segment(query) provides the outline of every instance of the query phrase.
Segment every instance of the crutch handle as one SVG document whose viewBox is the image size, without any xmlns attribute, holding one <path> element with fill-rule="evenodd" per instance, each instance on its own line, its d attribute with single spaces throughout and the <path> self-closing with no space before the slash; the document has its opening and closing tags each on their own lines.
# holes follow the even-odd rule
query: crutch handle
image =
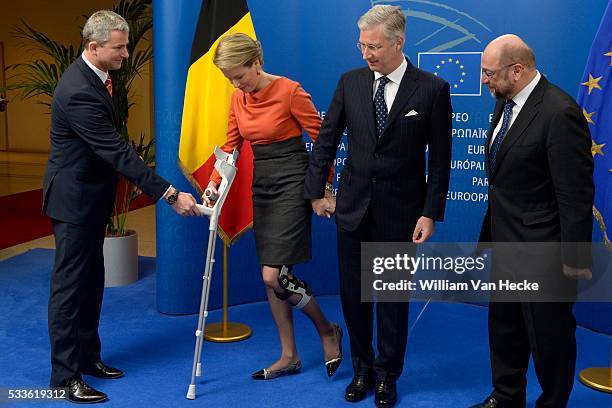
<svg viewBox="0 0 612 408">
<path fill-rule="evenodd" d="M 196 208 L 200 211 L 201 214 L 208 216 L 212 216 L 214 209 L 214 207 L 209 207 L 205 205 L 201 204 L 196 204 Z"/>
<path fill-rule="evenodd" d="M 219 197 L 219 194 L 214 192 L 211 188 L 207 188 L 204 192 L 204 196 L 206 197 L 211 201 L 217 201 Z"/>
</svg>

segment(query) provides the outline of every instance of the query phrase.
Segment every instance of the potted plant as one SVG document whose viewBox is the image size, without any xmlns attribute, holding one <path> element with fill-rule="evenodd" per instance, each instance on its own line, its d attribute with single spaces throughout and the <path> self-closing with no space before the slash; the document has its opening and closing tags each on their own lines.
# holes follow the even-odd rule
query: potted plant
<svg viewBox="0 0 612 408">
<path fill-rule="evenodd" d="M 144 37 L 152 27 L 151 6 L 152 0 L 120 0 L 113 8 L 114 12 L 124 17 L 130 26 L 129 41 L 129 58 L 123 62 L 121 69 L 110 72 L 113 83 L 113 96 L 117 103 L 121 126 L 120 135 L 132 145 L 147 165 L 152 165 L 154 161 L 154 140 L 145 142 L 145 136 L 141 133 L 137 141 L 131 139 L 128 134 L 127 123 L 130 108 L 135 104 L 130 98 L 134 79 L 141 74 L 142 70 L 153 58 L 152 44 L 145 42 Z M 42 52 L 45 58 L 9 66 L 8 69 L 15 73 L 9 80 L 8 90 L 18 90 L 22 99 L 40 98 L 39 103 L 50 107 L 50 101 L 58 81 L 65 70 L 81 55 L 84 45 L 82 41 L 78 46 L 61 44 L 35 29 L 22 20 L 20 26 L 15 29 L 14 36 L 30 47 Z M 106 286 L 114 286 L 130 283 L 137 280 L 138 241 L 136 232 L 125 227 L 128 212 L 133 201 L 141 193 L 125 179 L 121 178 L 118 189 L 113 212 L 107 224 L 104 253 L 106 274 Z"/>
</svg>

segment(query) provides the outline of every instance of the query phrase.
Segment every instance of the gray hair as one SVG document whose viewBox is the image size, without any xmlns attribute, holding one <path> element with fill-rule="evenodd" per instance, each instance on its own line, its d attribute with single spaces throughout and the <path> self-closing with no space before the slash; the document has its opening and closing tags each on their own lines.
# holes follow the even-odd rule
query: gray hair
<svg viewBox="0 0 612 408">
<path fill-rule="evenodd" d="M 85 42 L 86 43 L 94 41 L 101 45 L 109 41 L 111 32 L 116 30 L 129 33 L 129 26 L 125 19 L 120 15 L 108 10 L 100 10 L 91 15 L 87 20 L 83 28 L 82 35 Z"/>
<path fill-rule="evenodd" d="M 406 18 L 400 7 L 389 5 L 376 5 L 362 15 L 358 21 L 358 26 L 360 30 L 367 30 L 382 24 L 383 35 L 388 39 L 391 40 L 398 38 L 405 38 L 406 22 Z"/>
</svg>

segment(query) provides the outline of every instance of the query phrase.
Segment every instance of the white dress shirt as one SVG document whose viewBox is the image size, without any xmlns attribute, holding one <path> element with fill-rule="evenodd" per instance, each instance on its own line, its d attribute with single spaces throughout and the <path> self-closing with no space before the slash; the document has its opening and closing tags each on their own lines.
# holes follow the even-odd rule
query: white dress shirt
<svg viewBox="0 0 612 408">
<path fill-rule="evenodd" d="M 536 75 L 530 83 L 526 86 L 516 95 L 512 99 L 515 104 L 512 110 L 512 113 L 506 134 L 510 129 L 515 120 L 519 114 L 523 106 L 541 78 L 541 74 L 536 69 Z M 494 130 L 489 147 L 491 147 L 502 125 L 503 119 L 504 118 L 500 118 Z"/>
<path fill-rule="evenodd" d="M 406 60 L 404 57 L 401 64 L 393 72 L 385 76 L 390 80 L 385 86 L 384 91 L 384 95 L 385 101 L 387 108 L 387 112 L 389 112 L 397 94 L 399 87 L 401 81 L 404 75 L 408 65 Z M 378 86 L 380 82 L 379 79 L 385 75 L 375 71 L 374 73 L 375 79 L 373 86 L 373 94 L 375 97 Z"/>
<path fill-rule="evenodd" d="M 84 61 L 96 74 L 101 80 L 104 85 L 109 76 L 108 72 L 105 72 L 99 69 L 94 65 L 86 58 L 85 53 L 82 53 L 82 57 Z"/>
<path fill-rule="evenodd" d="M 82 57 L 84 61 L 94 72 L 97 76 L 101 79 L 102 83 L 106 85 L 106 80 L 107 80 L 109 76 L 108 72 L 105 72 L 99 69 L 94 65 L 86 58 L 85 53 L 82 53 Z M 165 198 L 173 187 L 174 186 L 170 185 L 162 197 L 163 198 Z"/>
</svg>

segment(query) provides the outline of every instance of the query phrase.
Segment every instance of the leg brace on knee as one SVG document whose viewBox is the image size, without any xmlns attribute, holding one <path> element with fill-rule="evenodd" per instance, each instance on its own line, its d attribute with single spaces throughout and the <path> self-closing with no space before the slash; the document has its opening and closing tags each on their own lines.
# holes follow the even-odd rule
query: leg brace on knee
<svg viewBox="0 0 612 408">
<path fill-rule="evenodd" d="M 293 295 L 297 295 L 301 298 L 298 303 L 291 305 L 297 309 L 301 309 L 308 304 L 311 298 L 312 292 L 308 284 L 304 281 L 302 281 L 293 275 L 289 276 L 290 269 L 285 264 L 280 268 L 278 280 L 279 284 L 284 291 L 280 293 L 274 292 L 277 297 L 282 300 L 288 300 Z"/>
</svg>

